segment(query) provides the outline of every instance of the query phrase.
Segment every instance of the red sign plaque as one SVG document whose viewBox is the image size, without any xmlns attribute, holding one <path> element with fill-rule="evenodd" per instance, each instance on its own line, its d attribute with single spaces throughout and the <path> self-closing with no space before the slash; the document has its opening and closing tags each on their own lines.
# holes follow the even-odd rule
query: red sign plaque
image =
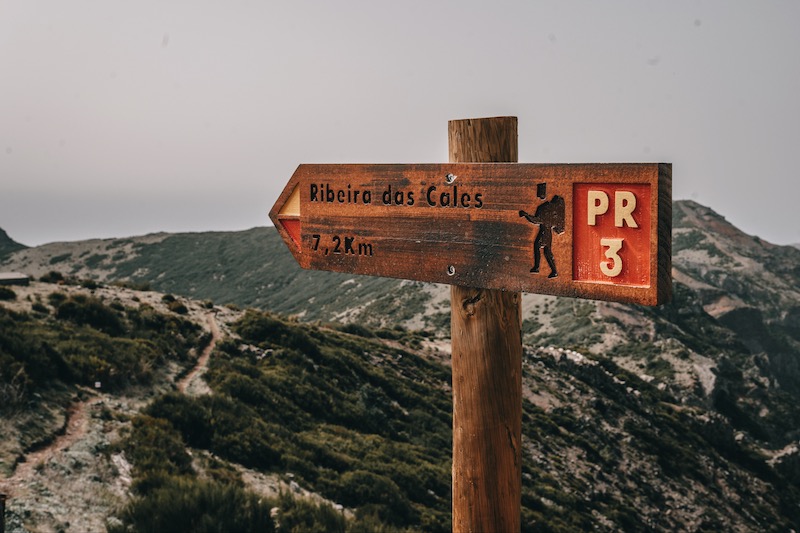
<svg viewBox="0 0 800 533">
<path fill-rule="evenodd" d="M 649 257 L 651 252 L 650 215 L 651 190 L 649 185 L 635 184 L 599 184 L 575 183 L 574 189 L 573 258 L 573 279 L 577 281 L 607 283 L 632 286 L 647 287 L 652 283 Z"/>
</svg>

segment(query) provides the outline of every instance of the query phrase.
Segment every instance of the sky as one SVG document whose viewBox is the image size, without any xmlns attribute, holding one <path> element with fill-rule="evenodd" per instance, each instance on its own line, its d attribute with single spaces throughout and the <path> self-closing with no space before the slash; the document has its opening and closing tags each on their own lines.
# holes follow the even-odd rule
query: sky
<svg viewBox="0 0 800 533">
<path fill-rule="evenodd" d="M 245 229 L 269 224 L 267 213 L 299 163 L 434 163 L 447 161 L 447 120 L 512 115 L 519 118 L 519 161 L 532 163 L 663 162 L 673 163 L 673 196 L 709 206 L 745 232 L 779 244 L 800 243 L 800 184 L 795 157 L 800 139 L 800 1 L 664 1 L 342 0 L 336 1 L 0 0 L 0 227 L 23 244 L 141 235 L 146 233 Z"/>
</svg>

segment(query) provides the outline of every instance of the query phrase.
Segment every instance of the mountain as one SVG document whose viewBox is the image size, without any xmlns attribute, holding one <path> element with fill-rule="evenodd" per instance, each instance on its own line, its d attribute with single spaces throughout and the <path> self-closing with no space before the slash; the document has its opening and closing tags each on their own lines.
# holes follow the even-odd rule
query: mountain
<svg viewBox="0 0 800 533">
<path fill-rule="evenodd" d="M 414 299 L 405 294 L 407 285 L 395 280 L 300 270 L 274 228 L 255 228 L 248 231 L 177 234 L 156 234 L 126 239 L 110 239 L 48 244 L 15 253 L 0 263 L 1 269 L 16 269 L 37 277 L 52 271 L 99 281 L 125 280 L 134 286 L 148 286 L 163 292 L 172 292 L 200 299 L 209 299 L 222 304 L 232 303 L 244 307 L 258 307 L 291 314 L 302 314 L 306 320 L 329 319 L 362 316 L 368 311 L 375 315 L 387 306 L 380 305 L 389 293 L 401 301 Z M 422 311 L 416 306 L 405 313 L 398 313 L 394 320 Z M 416 284 L 410 292 L 426 292 L 421 284 Z M 403 294 L 394 294 L 402 284 Z"/>
<path fill-rule="evenodd" d="M 21 271 L 37 277 L 54 270 L 67 274 L 99 281 L 125 280 L 133 285 L 148 285 L 154 289 L 213 301 L 300 315 L 303 320 L 356 321 L 377 326 L 400 323 L 408 326 L 441 328 L 449 314 L 449 295 L 445 286 L 371 277 L 301 270 L 273 228 L 255 228 L 247 231 L 179 234 L 156 234 L 140 237 L 49 244 L 16 252 L 0 261 L 0 269 Z M 747 307 L 762 308 L 768 322 L 781 321 L 775 313 L 798 301 L 798 251 L 795 247 L 776 246 L 741 232 L 711 210 L 691 201 L 676 201 L 673 206 L 675 282 L 692 286 L 714 317 L 724 311 Z M 534 295 L 526 295 L 526 311 L 554 300 Z M 790 321 L 793 313 L 783 318 Z"/>
<path fill-rule="evenodd" d="M 0 260 L 12 253 L 26 248 L 26 246 L 16 242 L 8 236 L 7 232 L 0 228 Z"/>
<path fill-rule="evenodd" d="M 771 371 L 782 387 L 796 394 L 800 391 L 800 374 L 797 367 L 800 350 L 800 250 L 787 246 L 777 246 L 743 233 L 728 223 L 720 216 L 709 209 L 693 203 L 681 203 L 675 213 L 673 251 L 678 272 L 675 280 L 683 280 L 695 292 L 705 311 L 733 333 L 753 354 L 766 353 Z"/>
<path fill-rule="evenodd" d="M 449 530 L 450 381 L 448 362 L 449 290 L 444 286 L 300 270 L 271 227 L 243 232 L 167 235 L 51 244 L 9 253 L 0 266 L 60 282 L 13 289 L 0 314 L 1 470 L 15 472 L 17 490 L 9 506 L 14 523 L 46 523 L 50 529 L 94 529 L 171 530 L 183 523 L 168 512 L 204 501 L 229 502 L 255 520 L 263 509 L 253 502 L 287 491 L 300 499 L 271 502 L 287 525 L 297 515 L 315 516 L 320 530 L 344 530 L 344 519 L 360 521 L 361 530 L 403 528 Z M 709 208 L 684 200 L 673 205 L 673 301 L 657 308 L 536 295 L 523 297 L 524 369 L 523 521 L 525 530 L 762 531 L 800 529 L 800 291 L 800 249 L 772 244 L 742 233 Z M 181 377 L 195 364 L 211 323 L 221 330 L 202 380 L 181 389 Z M 83 439 L 64 446 L 58 432 L 74 426 L 87 428 Z M 263 309 L 242 312 L 224 302 Z M 182 516 L 206 516 L 197 507 Z M 85 415 L 73 425 L 71 412 Z"/>
<path fill-rule="evenodd" d="M 673 207 L 673 275 L 676 299 L 670 304 L 654 310 L 600 302 L 579 301 L 540 295 L 523 295 L 524 340 L 535 345 L 571 346 L 597 354 L 625 346 L 634 354 L 637 344 L 657 342 L 673 347 L 673 353 L 682 353 L 673 340 L 691 348 L 704 361 L 689 364 L 679 358 L 669 365 L 680 375 L 700 384 L 714 365 L 707 352 L 717 342 L 732 342 L 753 356 L 767 376 L 789 392 L 800 392 L 800 367 L 796 362 L 800 347 L 800 249 L 778 246 L 742 233 L 710 209 L 691 201 L 676 201 Z M 246 231 L 229 233 L 157 234 L 127 239 L 98 240 L 50 244 L 13 253 L 0 262 L 0 269 L 21 271 L 37 277 L 51 271 L 102 281 L 123 281 L 129 284 L 242 307 L 254 307 L 297 316 L 305 321 L 338 321 L 381 327 L 399 325 L 413 329 L 426 329 L 445 339 L 449 334 L 449 291 L 446 286 L 397 280 L 301 270 L 273 228 L 257 228 Z M 702 328 L 715 332 L 719 336 L 711 343 Z M 640 363 L 632 360 L 625 363 L 632 369 Z"/>
<path fill-rule="evenodd" d="M 197 530 L 278 531 L 450 531 L 451 398 L 448 359 L 429 332 L 369 328 L 354 324 L 326 327 L 255 310 L 242 311 L 159 293 L 66 279 L 57 284 L 38 282 L 8 290 L 0 303 L 0 390 L 8 394 L 0 404 L 0 491 L 8 495 L 8 533 L 28 531 L 193 531 Z M 606 353 L 560 346 L 525 349 L 523 360 L 523 531 L 786 531 L 800 527 L 800 458 L 795 437 L 784 439 L 788 428 L 798 429 L 797 401 L 752 369 L 752 352 L 702 308 L 687 287 L 679 285 L 675 307 L 649 313 L 637 307 L 588 307 L 589 302 L 561 299 L 544 302 L 552 322 L 533 335 L 566 334 L 564 344 L 596 346 L 620 324 L 637 346 L 610 343 Z M 701 369 L 702 382 L 689 385 L 690 367 Z"/>
<path fill-rule="evenodd" d="M 760 378 L 785 394 L 800 394 L 800 249 L 777 246 L 739 231 L 713 210 L 691 201 L 676 201 L 673 206 L 673 274 L 675 299 L 668 305 L 653 309 L 626 305 L 525 294 L 523 298 L 523 330 L 525 342 L 532 345 L 570 347 L 592 354 L 614 354 L 618 363 L 631 371 L 680 388 L 691 396 L 701 388 L 706 396 L 714 394 L 719 364 L 732 358 L 748 362 L 744 374 L 752 377 L 753 388 Z M 449 291 L 446 286 L 405 281 L 301 270 L 272 227 L 231 233 L 157 234 L 136 238 L 57 243 L 13 252 L 0 263 L 0 270 L 18 270 L 38 277 L 52 270 L 101 282 L 116 281 L 219 303 L 258 308 L 294 315 L 305 321 L 333 321 L 381 327 L 401 326 L 412 329 L 425 329 L 441 339 L 449 337 Z"/>
</svg>

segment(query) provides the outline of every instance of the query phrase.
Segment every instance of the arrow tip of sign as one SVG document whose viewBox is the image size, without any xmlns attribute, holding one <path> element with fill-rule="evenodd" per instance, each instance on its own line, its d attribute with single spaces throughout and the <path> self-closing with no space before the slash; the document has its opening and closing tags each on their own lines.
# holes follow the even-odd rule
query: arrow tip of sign
<svg viewBox="0 0 800 533">
<path fill-rule="evenodd" d="M 300 247 L 301 235 L 301 224 L 299 219 L 295 218 L 279 218 L 279 222 L 284 228 L 297 246 Z"/>
</svg>

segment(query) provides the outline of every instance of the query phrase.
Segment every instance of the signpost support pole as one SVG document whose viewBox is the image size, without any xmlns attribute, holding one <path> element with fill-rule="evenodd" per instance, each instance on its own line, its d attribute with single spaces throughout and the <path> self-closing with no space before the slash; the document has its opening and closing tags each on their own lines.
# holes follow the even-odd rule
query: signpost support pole
<svg viewBox="0 0 800 533">
<path fill-rule="evenodd" d="M 5 518 L 6 498 L 7 498 L 6 494 L 0 494 L 0 533 L 5 533 Z"/>
<path fill-rule="evenodd" d="M 521 480 L 521 371 L 522 344 L 521 335 L 521 293 L 456 286 L 451 286 L 451 322 L 453 413 L 453 499 L 452 506 L 453 532 L 520 532 Z M 495 118 L 455 120 L 448 123 L 449 159 L 450 163 L 485 162 L 518 162 L 517 121 L 516 116 Z"/>
</svg>

